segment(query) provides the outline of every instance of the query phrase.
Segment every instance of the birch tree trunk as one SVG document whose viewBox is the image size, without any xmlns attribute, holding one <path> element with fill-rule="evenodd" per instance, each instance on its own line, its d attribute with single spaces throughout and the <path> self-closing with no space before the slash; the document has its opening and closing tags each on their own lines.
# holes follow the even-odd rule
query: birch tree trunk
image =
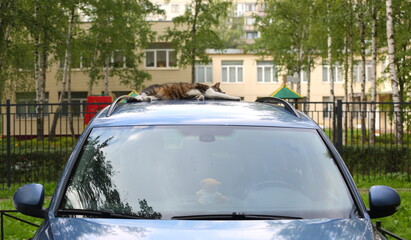
<svg viewBox="0 0 411 240">
<path fill-rule="evenodd" d="M 370 129 L 370 133 L 369 140 L 370 144 L 374 144 L 375 143 L 376 121 L 376 100 L 377 96 L 376 85 L 376 80 L 377 58 L 377 16 L 375 3 L 373 3 L 372 10 L 372 63 L 371 72 L 368 74 L 371 74 L 371 110 Z"/>
<path fill-rule="evenodd" d="M 387 21 L 386 26 L 387 30 L 388 56 L 388 62 L 389 66 L 390 78 L 392 86 L 392 99 L 394 103 L 394 114 L 395 134 L 395 138 L 396 144 L 403 144 L 403 126 L 401 118 L 400 100 L 399 91 L 399 83 L 397 73 L 395 58 L 395 43 L 394 34 L 393 17 L 392 4 L 392 0 L 386 0 L 386 13 Z"/>
<path fill-rule="evenodd" d="M 347 35 L 344 39 L 344 98 L 346 102 L 348 101 L 348 97 L 349 95 L 348 91 L 349 85 L 348 86 L 349 78 L 349 61 L 348 46 L 348 39 Z M 348 114 L 344 114 L 344 129 L 348 129 Z M 346 145 L 347 143 L 347 131 L 343 131 L 343 141 Z M 348 113 L 348 109 L 346 112 Z M 348 105 L 347 103 L 346 108 Z"/>
<path fill-rule="evenodd" d="M 93 92 L 93 87 L 95 82 L 97 81 L 99 72 L 97 65 L 97 61 L 99 57 L 98 44 L 98 40 L 100 36 L 100 35 L 98 32 L 96 39 L 94 47 L 93 55 L 93 59 L 91 63 L 90 71 L 91 71 L 89 75 L 90 77 L 89 81 L 88 82 L 88 96 L 91 96 Z"/>
<path fill-rule="evenodd" d="M 194 83 L 196 82 L 195 75 L 195 63 L 197 52 L 196 46 L 197 42 L 196 43 L 197 29 L 197 23 L 200 6 L 202 4 L 200 0 L 195 0 L 195 10 L 192 28 L 191 27 L 191 32 L 194 44 L 193 43 L 194 46 L 191 53 L 191 67 L 192 65 L 191 72 L 191 82 Z"/>
<path fill-rule="evenodd" d="M 309 55 L 308 57 L 307 74 L 307 89 L 306 102 L 310 102 L 311 86 L 311 59 Z M 304 109 L 308 114 L 310 110 L 310 104 L 306 104 L 305 108 Z"/>
<path fill-rule="evenodd" d="M 330 30 L 329 29 L 328 42 L 328 52 L 329 70 L 328 68 L 330 87 L 330 101 L 334 103 L 335 101 L 334 84 L 335 78 L 335 74 L 334 67 L 332 59 L 332 48 L 331 50 L 332 44 L 332 38 L 330 34 Z"/>
<path fill-rule="evenodd" d="M 109 85 L 110 69 L 110 56 L 109 56 L 107 57 L 106 58 L 105 63 L 105 67 L 104 84 L 105 84 L 104 91 L 104 95 L 108 96 L 109 92 Z"/>
<path fill-rule="evenodd" d="M 74 127 L 73 118 L 72 102 L 71 89 L 71 66 L 69 69 L 68 67 L 67 85 L 67 94 L 68 110 L 69 126 L 72 138 L 75 139 Z"/>
<path fill-rule="evenodd" d="M 361 114 L 361 144 L 365 144 L 367 138 L 366 133 L 366 111 L 367 109 L 365 92 L 366 78 L 366 50 L 365 35 L 364 4 L 362 0 L 357 3 L 358 8 L 360 9 L 359 18 L 360 35 L 361 55 L 361 93 L 360 97 L 361 105 L 360 116 Z"/>
<path fill-rule="evenodd" d="M 352 51 L 350 53 L 349 66 L 350 64 L 350 80 L 351 78 L 350 85 L 349 101 L 354 103 L 354 56 L 353 47 L 353 43 L 351 40 L 351 43 L 350 43 Z M 354 108 L 352 104 L 351 107 L 351 109 L 346 110 L 350 112 L 350 120 L 349 127 L 351 134 L 351 139 L 350 137 L 351 143 L 354 143 L 354 116 L 353 112 Z"/>
<path fill-rule="evenodd" d="M 72 39 L 73 33 L 72 35 L 74 20 L 75 8 L 73 7 L 70 12 L 70 17 L 67 36 L 66 41 L 66 46 L 64 62 L 63 75 L 61 90 L 61 91 L 58 102 L 59 104 L 54 114 L 51 128 L 49 134 L 50 138 L 51 138 L 55 137 L 56 133 L 56 129 L 58 120 L 60 117 L 62 109 L 62 105 L 64 97 L 66 90 L 66 85 L 68 78 L 69 73 L 69 69 L 71 69 L 71 53 L 72 49 L 71 45 Z"/>
<path fill-rule="evenodd" d="M 40 30 L 39 23 L 39 5 L 38 1 L 35 1 L 34 12 L 35 21 L 36 29 L 37 33 L 34 33 L 34 51 L 35 71 L 36 93 L 36 116 L 37 136 L 40 140 L 44 138 L 44 128 L 43 124 L 44 120 L 43 109 L 44 97 L 42 91 L 43 82 L 41 70 L 42 66 L 41 62 L 40 43 L 40 39 L 39 34 Z"/>
<path fill-rule="evenodd" d="M 328 56 L 329 68 L 328 75 L 329 73 L 330 89 L 330 98 L 331 102 L 335 103 L 334 84 L 334 70 L 332 56 L 332 44 L 331 27 L 330 18 L 331 20 L 330 11 L 330 7 L 331 9 L 330 3 L 328 0 L 326 5 L 327 11 L 328 25 L 327 32 L 328 36 L 327 36 Z"/>
</svg>

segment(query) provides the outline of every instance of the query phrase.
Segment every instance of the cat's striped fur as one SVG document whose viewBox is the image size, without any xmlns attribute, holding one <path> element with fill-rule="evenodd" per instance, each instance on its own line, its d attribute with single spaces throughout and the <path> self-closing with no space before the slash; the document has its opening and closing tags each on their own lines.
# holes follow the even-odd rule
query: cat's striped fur
<svg viewBox="0 0 411 240">
<path fill-rule="evenodd" d="M 137 101 L 167 100 L 184 100 L 193 99 L 202 100 L 206 99 L 225 100 L 240 100 L 240 97 L 231 96 L 224 93 L 220 88 L 220 83 L 217 83 L 211 86 L 205 84 L 197 83 L 166 83 L 164 84 L 158 84 L 152 85 L 142 90 L 141 94 L 135 97 Z"/>
</svg>

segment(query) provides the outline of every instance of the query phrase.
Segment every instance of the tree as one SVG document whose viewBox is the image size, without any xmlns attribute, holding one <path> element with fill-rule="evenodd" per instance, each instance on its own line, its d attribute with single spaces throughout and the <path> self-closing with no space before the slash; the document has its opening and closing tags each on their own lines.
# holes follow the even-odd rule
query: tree
<svg viewBox="0 0 411 240">
<path fill-rule="evenodd" d="M 51 60 L 50 56 L 55 53 L 57 40 L 61 37 L 61 21 L 63 14 L 61 11 L 60 5 L 57 1 L 37 0 L 27 0 L 22 3 L 20 11 L 24 19 L 25 23 L 22 27 L 30 32 L 30 38 L 34 40 L 34 76 L 36 84 L 36 99 L 37 107 L 36 105 L 37 127 L 37 137 L 41 140 L 44 136 L 44 105 L 46 98 L 46 72 Z"/>
<path fill-rule="evenodd" d="M 5 76 L 6 72 L 5 69 L 6 69 L 4 61 L 10 44 L 10 37 L 11 31 L 13 24 L 14 15 L 15 1 L 11 0 L 5 0 L 0 2 L 0 7 L 1 11 L 0 12 L 0 89 L 4 89 Z M 0 92 L 0 99 L 2 99 L 2 92 Z"/>
<path fill-rule="evenodd" d="M 70 87 L 71 83 L 71 65 L 72 47 L 73 33 L 76 15 L 76 11 L 78 10 L 79 1 L 75 0 L 73 1 L 68 1 L 64 3 L 67 5 L 62 5 L 66 11 L 68 18 L 67 20 L 68 24 L 67 31 L 67 35 L 65 39 L 64 54 L 64 63 L 62 81 L 62 85 L 58 102 L 59 104 L 53 116 L 52 124 L 49 133 L 51 139 L 55 136 L 57 124 L 59 118 L 62 110 L 62 105 L 66 91 L 67 83 Z M 72 136 L 74 139 L 74 129 L 71 110 L 69 108 L 69 123 Z M 70 93 L 72 92 L 68 90 L 68 103 L 70 107 L 71 100 Z"/>
<path fill-rule="evenodd" d="M 229 9 L 229 13 L 226 17 L 221 19 L 219 24 L 213 28 L 225 45 L 222 47 L 225 49 L 242 49 L 246 47 L 244 25 L 245 18 L 242 16 L 236 16 L 235 9 L 235 5 L 232 5 Z"/>
<path fill-rule="evenodd" d="M 181 67 L 192 66 L 191 76 L 192 82 L 195 83 L 195 64 L 197 60 L 207 63 L 210 59 L 206 54 L 206 49 L 213 49 L 220 50 L 224 48 L 224 43 L 220 37 L 214 29 L 219 25 L 221 20 L 227 17 L 228 9 L 231 4 L 231 1 L 192 0 L 191 4 L 187 6 L 184 14 L 173 19 L 173 27 L 166 30 L 166 34 L 162 37 L 167 41 L 171 41 L 172 46 L 176 49 L 177 55 L 177 65 Z"/>
<path fill-rule="evenodd" d="M 309 76 L 313 64 L 313 60 L 318 52 L 318 43 L 314 36 L 316 35 L 318 29 L 316 23 L 317 19 L 314 15 L 314 2 L 310 0 L 299 1 L 295 0 L 284 1 L 280 0 L 265 0 L 266 11 L 263 17 L 257 17 L 258 25 L 258 29 L 261 33 L 261 38 L 257 39 L 253 49 L 260 55 L 272 57 L 275 64 L 292 75 L 296 75 L 298 79 L 297 88 L 297 92 L 301 92 L 301 79 L 300 75 L 303 70 L 308 71 L 306 76 Z"/>
<path fill-rule="evenodd" d="M 392 0 L 386 0 L 386 11 L 387 23 L 386 25 L 387 29 L 386 33 L 387 37 L 388 49 L 388 56 L 390 73 L 390 77 L 392 88 L 393 93 L 392 93 L 394 105 L 394 118 L 395 130 L 396 144 L 403 144 L 403 124 L 401 116 L 401 112 L 400 103 L 401 101 L 399 91 L 399 83 L 395 59 L 396 54 L 394 33 L 393 14 L 392 4 Z"/>
<path fill-rule="evenodd" d="M 89 95 L 92 94 L 92 86 L 100 79 L 104 79 L 105 88 L 104 92 L 107 96 L 109 89 L 109 80 L 111 76 L 118 75 L 122 84 L 131 84 L 136 88 L 140 86 L 150 75 L 138 69 L 138 66 L 142 61 L 144 54 L 141 50 L 146 48 L 147 44 L 155 40 L 155 34 L 151 29 L 150 23 L 145 20 L 148 14 L 159 14 L 163 12 L 148 0 L 90 0 L 90 6 L 84 11 L 91 19 L 91 26 L 87 30 L 87 36 L 85 40 L 88 49 L 93 49 L 89 74 L 90 78 L 89 85 Z"/>
<path fill-rule="evenodd" d="M 371 72 L 368 74 L 371 74 L 370 80 L 371 82 L 371 103 L 375 103 L 371 105 L 370 133 L 369 140 L 371 145 L 375 143 L 376 123 L 376 113 L 377 105 L 375 104 L 377 100 L 377 65 L 379 54 L 378 48 L 385 46 L 382 44 L 386 44 L 386 39 L 381 39 L 383 29 L 382 29 L 384 17 L 383 11 L 383 2 L 376 0 L 368 0 L 367 3 L 369 7 L 369 12 L 371 20 Z"/>
<path fill-rule="evenodd" d="M 405 102 L 410 100 L 411 95 L 409 94 L 411 89 L 411 60 L 409 56 L 411 55 L 411 47 L 409 39 L 411 39 L 411 1 L 393 1 L 392 5 L 393 25 L 394 33 L 395 55 L 394 60 L 396 68 L 399 91 L 398 92 L 400 102 Z M 400 113 L 401 123 L 406 122 L 409 129 L 410 125 L 410 117 L 406 114 L 404 114 L 404 108 L 407 107 L 403 104 L 400 104 Z"/>
</svg>

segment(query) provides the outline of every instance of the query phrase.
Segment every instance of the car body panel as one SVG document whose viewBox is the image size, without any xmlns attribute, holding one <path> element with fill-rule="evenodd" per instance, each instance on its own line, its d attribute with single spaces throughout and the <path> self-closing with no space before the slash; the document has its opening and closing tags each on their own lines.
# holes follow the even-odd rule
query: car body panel
<svg viewBox="0 0 411 240">
<path fill-rule="evenodd" d="M 384 239 L 375 229 L 353 180 L 341 157 L 330 140 L 316 123 L 304 114 L 299 118 L 281 107 L 270 104 L 226 101 L 159 101 L 148 103 L 134 103 L 120 104 L 111 115 L 107 116 L 108 107 L 95 116 L 83 133 L 73 151 L 64 170 L 49 207 L 46 218 L 33 239 L 137 239 L 141 238 L 152 239 L 296 239 Z M 249 126 L 314 129 L 319 132 L 334 158 L 338 166 L 357 207 L 359 216 L 347 219 L 314 219 L 292 220 L 273 220 L 263 221 L 259 220 L 223 221 L 188 220 L 151 220 L 92 218 L 71 218 L 57 217 L 57 211 L 72 171 L 85 141 L 93 128 L 98 127 L 131 126 L 153 126 L 155 125 L 192 125 Z"/>
<path fill-rule="evenodd" d="M 163 220 L 159 221 L 153 220 L 98 219 L 76 218 L 55 218 L 50 220 L 50 226 L 53 230 L 45 228 L 43 232 L 37 237 L 41 238 L 52 235 L 55 240 L 66 239 L 191 239 L 260 239 L 280 239 L 284 240 L 293 239 L 335 239 L 360 240 L 373 239 L 372 226 L 369 220 L 361 219 L 337 219 L 333 220 L 327 219 L 295 220 L 255 221 L 200 221 L 178 220 Z"/>
<path fill-rule="evenodd" d="M 184 125 L 228 125 L 267 126 L 289 127 L 310 128 L 318 128 L 312 120 L 305 116 L 298 118 L 283 108 L 268 104 L 225 101 L 206 101 L 202 102 L 194 101 L 161 101 L 150 103 L 130 103 L 120 105 L 111 116 L 106 117 L 106 110 L 94 119 L 93 126 L 114 126 L 137 125 L 172 125 L 177 124 Z"/>
</svg>

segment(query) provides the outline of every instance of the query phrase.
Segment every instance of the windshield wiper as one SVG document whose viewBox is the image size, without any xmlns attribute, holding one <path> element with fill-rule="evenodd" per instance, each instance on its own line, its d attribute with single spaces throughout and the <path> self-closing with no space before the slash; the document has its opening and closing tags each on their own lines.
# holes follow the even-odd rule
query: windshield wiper
<svg viewBox="0 0 411 240">
<path fill-rule="evenodd" d="M 195 215 L 175 216 L 170 219 L 177 220 L 274 220 L 295 219 L 302 219 L 301 217 L 289 216 L 274 215 L 256 214 L 248 214 L 240 212 L 234 212 L 231 214 L 215 214 Z"/>
<path fill-rule="evenodd" d="M 147 219 L 147 218 L 135 215 L 128 214 L 116 213 L 114 211 L 110 210 L 102 210 L 96 211 L 92 210 L 74 209 L 62 209 L 57 212 L 61 215 L 67 215 L 71 216 L 76 215 L 83 215 L 88 217 L 109 218 L 114 218 L 133 219 Z"/>
</svg>

